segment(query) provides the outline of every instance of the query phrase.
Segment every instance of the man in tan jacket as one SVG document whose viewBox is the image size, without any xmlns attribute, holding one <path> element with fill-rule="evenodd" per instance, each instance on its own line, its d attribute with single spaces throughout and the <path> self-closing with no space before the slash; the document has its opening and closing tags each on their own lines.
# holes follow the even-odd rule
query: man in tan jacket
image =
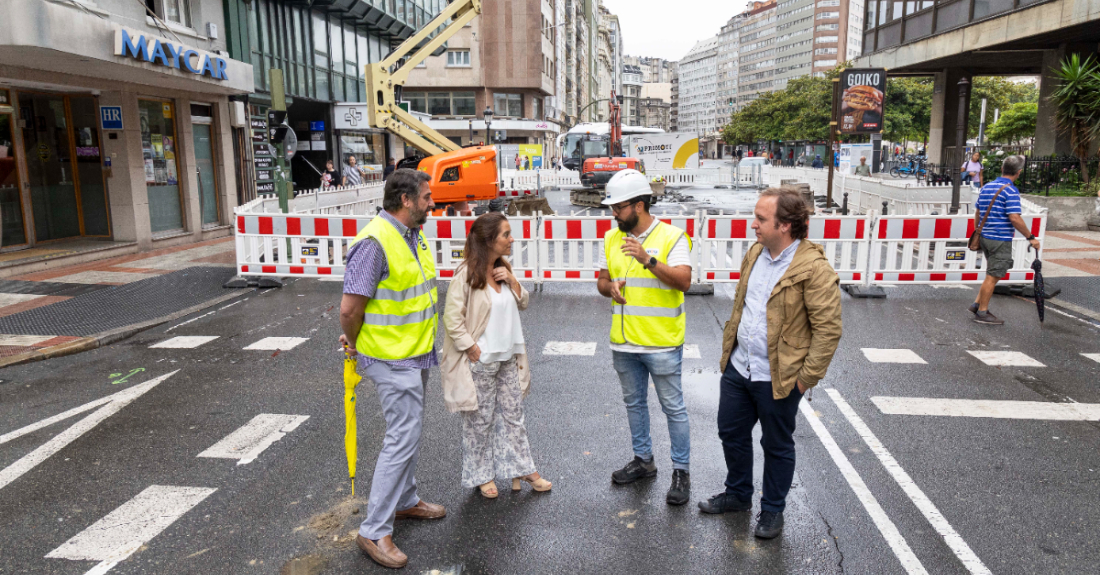
<svg viewBox="0 0 1100 575">
<path fill-rule="evenodd" d="M 757 239 L 742 262 L 732 313 L 723 333 L 722 370 L 718 422 L 727 468 L 725 491 L 698 505 L 703 512 L 715 514 L 752 509 L 753 467 L 752 431 L 758 420 L 761 424 L 764 455 L 763 495 L 755 535 L 768 540 L 781 534 L 786 497 L 792 482 L 795 466 L 794 432 L 799 401 L 825 374 L 841 338 L 841 309 L 838 277 L 821 247 L 806 240 L 810 211 L 797 190 L 783 187 L 765 190 L 756 205 L 753 226 Z"/>
</svg>

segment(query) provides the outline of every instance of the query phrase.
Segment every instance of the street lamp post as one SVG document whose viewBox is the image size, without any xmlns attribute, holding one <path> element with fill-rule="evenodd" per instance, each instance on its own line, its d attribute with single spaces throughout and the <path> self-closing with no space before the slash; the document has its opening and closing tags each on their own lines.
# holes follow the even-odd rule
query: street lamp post
<svg viewBox="0 0 1100 575">
<path fill-rule="evenodd" d="M 486 134 L 488 138 L 492 134 L 491 129 L 491 123 L 493 119 L 494 112 L 491 108 L 487 106 L 482 114 L 486 127 Z M 500 155 L 500 151 L 498 146 L 497 150 L 496 161 L 498 169 L 498 187 L 502 177 L 502 159 Z M 492 145 L 492 141 L 490 140 L 490 145 Z"/>
<path fill-rule="evenodd" d="M 469 144 L 473 145 L 473 138 L 474 134 L 472 124 L 472 118 L 470 118 L 469 121 Z"/>
</svg>

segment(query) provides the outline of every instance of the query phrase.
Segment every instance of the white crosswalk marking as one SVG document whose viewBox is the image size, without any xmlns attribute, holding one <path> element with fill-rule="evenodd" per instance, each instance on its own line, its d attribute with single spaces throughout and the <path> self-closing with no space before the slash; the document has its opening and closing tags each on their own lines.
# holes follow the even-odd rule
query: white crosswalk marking
<svg viewBox="0 0 1100 575">
<path fill-rule="evenodd" d="M 211 488 L 168 486 L 153 485 L 47 554 L 45 558 L 100 561 L 88 574 L 103 574 L 135 552 L 172 524 L 176 520 L 215 491 Z"/>
<path fill-rule="evenodd" d="M 927 364 L 927 362 L 914 352 L 908 349 L 890 349 L 862 348 L 862 352 L 869 361 L 876 363 L 918 364 Z"/>
<path fill-rule="evenodd" d="M 249 350 L 272 351 L 279 350 L 286 351 L 290 350 L 304 342 L 308 341 L 308 338 L 290 337 L 267 337 L 256 342 L 242 349 Z"/>
<path fill-rule="evenodd" d="M 1100 421 L 1100 404 L 1038 402 L 1031 401 L 951 399 L 908 397 L 895 397 L 877 396 L 870 399 L 884 414 L 895 415 L 915 415 L 1039 420 L 1084 421 Z"/>
<path fill-rule="evenodd" d="M 698 344 L 685 344 L 683 351 L 683 359 L 701 359 L 701 353 Z"/>
<path fill-rule="evenodd" d="M 1082 353 L 1081 355 L 1097 362 L 1100 362 L 1100 353 Z"/>
<path fill-rule="evenodd" d="M 593 356 L 596 350 L 597 342 L 567 342 L 549 341 L 546 345 L 543 351 L 543 355 L 570 355 Z"/>
<path fill-rule="evenodd" d="M 177 336 L 150 346 L 150 348 L 175 349 L 193 349 L 217 339 L 220 336 Z"/>
<path fill-rule="evenodd" d="M 1045 365 L 1021 352 L 1009 351 L 990 351 L 970 350 L 967 352 L 988 365 L 993 366 L 1039 367 L 1045 367 Z"/>
<path fill-rule="evenodd" d="M 178 372 L 177 370 L 112 395 L 104 405 L 42 445 L 0 471 L 0 490 L 71 443 L 103 421 L 166 379 Z M 10 433 L 5 436 L 13 439 L 19 435 L 26 433 L 75 415 L 96 402 L 91 402 L 80 407 L 75 408 L 43 421 Z"/>
<path fill-rule="evenodd" d="M 304 415 L 260 414 L 253 419 L 198 455 L 198 457 L 236 459 L 238 465 L 248 464 L 254 460 L 266 449 L 309 418 Z"/>
</svg>

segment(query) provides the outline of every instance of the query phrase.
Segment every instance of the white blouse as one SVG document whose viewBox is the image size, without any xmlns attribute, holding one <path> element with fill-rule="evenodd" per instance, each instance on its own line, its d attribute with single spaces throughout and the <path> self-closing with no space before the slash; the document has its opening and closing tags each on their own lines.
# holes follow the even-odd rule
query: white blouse
<svg viewBox="0 0 1100 575">
<path fill-rule="evenodd" d="M 513 356 L 524 352 L 524 341 L 517 302 L 510 286 L 502 282 L 499 294 L 488 285 L 484 288 L 489 291 L 492 303 L 491 311 L 485 331 L 478 340 L 477 344 L 481 351 L 479 362 L 485 364 L 510 360 Z"/>
</svg>

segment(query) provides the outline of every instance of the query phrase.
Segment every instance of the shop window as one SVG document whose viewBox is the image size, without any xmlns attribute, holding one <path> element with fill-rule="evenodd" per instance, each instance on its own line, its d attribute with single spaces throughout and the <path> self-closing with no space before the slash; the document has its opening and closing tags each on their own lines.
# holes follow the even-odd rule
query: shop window
<svg viewBox="0 0 1100 575">
<path fill-rule="evenodd" d="M 139 100 L 139 118 L 151 230 L 154 233 L 183 229 L 182 205 L 179 182 L 178 149 L 178 141 L 175 128 L 175 113 L 174 106 L 171 102 Z"/>
<path fill-rule="evenodd" d="M 453 111 L 453 115 L 466 116 L 472 116 L 476 115 L 475 104 L 475 97 L 473 92 L 452 92 Z"/>
<path fill-rule="evenodd" d="M 410 111 L 414 111 L 422 113 L 428 113 L 427 110 L 426 97 L 424 92 L 403 92 L 402 96 L 403 100 L 408 102 Z"/>
<path fill-rule="evenodd" d="M 434 92 L 428 94 L 428 113 L 435 115 L 451 115 L 450 92 Z"/>
<path fill-rule="evenodd" d="M 447 53 L 447 67 L 470 67 L 470 50 L 449 50 Z"/>
</svg>

